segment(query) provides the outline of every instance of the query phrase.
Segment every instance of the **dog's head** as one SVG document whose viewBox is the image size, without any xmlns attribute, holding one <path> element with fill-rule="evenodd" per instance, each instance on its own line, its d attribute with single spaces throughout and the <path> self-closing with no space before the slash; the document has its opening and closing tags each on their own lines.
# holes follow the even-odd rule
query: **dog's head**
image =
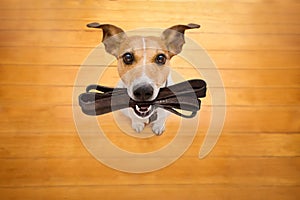
<svg viewBox="0 0 300 200">
<path fill-rule="evenodd" d="M 150 101 L 155 99 L 158 94 L 160 88 L 166 86 L 167 79 L 170 71 L 169 64 L 171 58 L 182 51 L 182 47 L 185 42 L 184 35 L 185 30 L 190 29 L 199 28 L 200 26 L 196 24 L 178 25 L 173 26 L 163 31 L 160 37 L 148 36 L 149 37 L 135 36 L 127 36 L 125 32 L 120 28 L 110 24 L 91 23 L 87 25 L 90 28 L 99 28 L 103 30 L 103 37 L 102 42 L 104 43 L 106 51 L 116 57 L 118 61 L 118 72 L 124 84 L 127 88 L 129 97 L 137 101 Z M 145 108 L 137 108 L 139 116 L 144 117 L 145 113 L 150 113 L 150 107 Z"/>
</svg>

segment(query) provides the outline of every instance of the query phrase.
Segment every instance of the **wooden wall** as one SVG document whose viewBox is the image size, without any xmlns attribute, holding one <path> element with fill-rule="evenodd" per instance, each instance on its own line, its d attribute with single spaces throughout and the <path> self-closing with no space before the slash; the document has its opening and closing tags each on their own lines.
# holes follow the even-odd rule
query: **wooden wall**
<svg viewBox="0 0 300 200">
<path fill-rule="evenodd" d="M 146 1 L 138 0 L 115 1 L 99 0 L 41 1 L 1 0 L 0 5 L 0 149 L 0 199 L 7 199 L 207 199 L 252 199 L 293 200 L 300 199 L 300 114 L 300 61 L 300 2 L 293 0 L 282 1 L 276 0 L 195 1 L 189 0 Z M 197 157 L 209 120 L 210 112 L 209 97 L 204 101 L 201 113 L 203 120 L 193 144 L 183 156 L 173 164 L 156 172 L 141 174 L 133 174 L 117 171 L 105 166 L 92 157 L 84 147 L 77 134 L 72 113 L 72 97 L 73 85 L 80 66 L 91 50 L 98 45 L 101 38 L 101 31 L 86 29 L 85 24 L 94 21 L 114 24 L 128 30 L 144 27 L 166 28 L 176 24 L 198 23 L 202 25 L 201 29 L 188 31 L 186 35 L 201 44 L 217 65 L 224 82 L 227 98 L 227 114 L 223 132 L 219 141 L 209 156 L 201 160 Z M 123 148 L 139 151 L 160 147 L 172 139 L 178 118 L 172 116 L 168 121 L 168 132 L 162 136 L 142 140 L 129 138 L 123 134 L 109 136 L 114 142 Z M 177 67 L 174 60 L 175 70 L 186 78 L 196 77 L 192 68 Z M 111 125 L 111 115 L 105 116 L 107 131 L 114 131 L 115 126 Z M 116 80 L 116 67 L 107 74 Z"/>
</svg>

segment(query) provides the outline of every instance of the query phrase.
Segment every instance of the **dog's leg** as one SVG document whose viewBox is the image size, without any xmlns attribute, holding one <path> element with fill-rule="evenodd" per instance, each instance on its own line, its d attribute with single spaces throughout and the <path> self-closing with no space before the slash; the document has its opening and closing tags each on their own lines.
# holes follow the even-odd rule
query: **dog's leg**
<svg viewBox="0 0 300 200">
<path fill-rule="evenodd" d="M 149 120 L 147 119 L 142 119 L 137 117 L 134 113 L 131 108 L 125 108 L 127 109 L 122 109 L 121 111 L 126 117 L 130 118 L 132 127 L 137 133 L 139 133 L 144 129 L 145 125 Z"/>
<path fill-rule="evenodd" d="M 156 135 L 160 135 L 164 132 L 165 128 L 165 124 L 166 120 L 169 115 L 170 114 L 166 111 L 160 108 L 158 108 L 157 111 L 157 120 L 155 120 L 152 124 L 152 130 Z"/>
<path fill-rule="evenodd" d="M 139 133 L 144 129 L 145 125 L 146 122 L 147 124 L 148 120 L 149 119 L 143 119 L 139 118 L 135 115 L 134 111 L 130 109 L 128 113 L 131 120 L 132 126 L 133 129 L 138 133 Z"/>
</svg>

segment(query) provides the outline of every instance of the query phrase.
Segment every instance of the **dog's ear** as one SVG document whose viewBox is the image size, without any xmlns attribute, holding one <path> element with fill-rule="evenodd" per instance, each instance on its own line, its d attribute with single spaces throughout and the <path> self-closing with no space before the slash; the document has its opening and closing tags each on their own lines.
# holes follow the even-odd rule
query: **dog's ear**
<svg viewBox="0 0 300 200">
<path fill-rule="evenodd" d="M 200 25 L 191 23 L 187 25 L 176 25 L 169 28 L 164 31 L 161 36 L 162 39 L 165 43 L 168 49 L 171 54 L 171 56 L 173 56 L 180 53 L 182 51 L 182 47 L 185 42 L 184 36 L 185 30 L 190 29 L 200 28 Z"/>
<path fill-rule="evenodd" d="M 124 31 L 120 28 L 116 26 L 109 24 L 100 24 L 96 22 L 91 23 L 87 24 L 87 27 L 92 28 L 98 28 L 103 30 L 103 35 L 102 42 L 104 43 L 106 51 L 111 54 L 117 57 L 118 56 L 118 52 L 120 45 L 127 37 Z"/>
</svg>

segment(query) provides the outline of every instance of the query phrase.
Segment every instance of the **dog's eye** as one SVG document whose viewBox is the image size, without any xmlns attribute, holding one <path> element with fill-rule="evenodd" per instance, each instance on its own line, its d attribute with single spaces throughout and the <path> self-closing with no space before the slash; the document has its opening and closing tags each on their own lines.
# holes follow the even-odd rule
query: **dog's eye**
<svg viewBox="0 0 300 200">
<path fill-rule="evenodd" d="M 128 65 L 131 65 L 133 63 L 134 59 L 134 57 L 132 53 L 126 53 L 121 57 L 123 58 L 123 62 Z"/>
<path fill-rule="evenodd" d="M 164 54 L 160 54 L 156 56 L 155 61 L 158 65 L 164 65 L 166 61 L 167 58 L 166 57 Z"/>
</svg>

